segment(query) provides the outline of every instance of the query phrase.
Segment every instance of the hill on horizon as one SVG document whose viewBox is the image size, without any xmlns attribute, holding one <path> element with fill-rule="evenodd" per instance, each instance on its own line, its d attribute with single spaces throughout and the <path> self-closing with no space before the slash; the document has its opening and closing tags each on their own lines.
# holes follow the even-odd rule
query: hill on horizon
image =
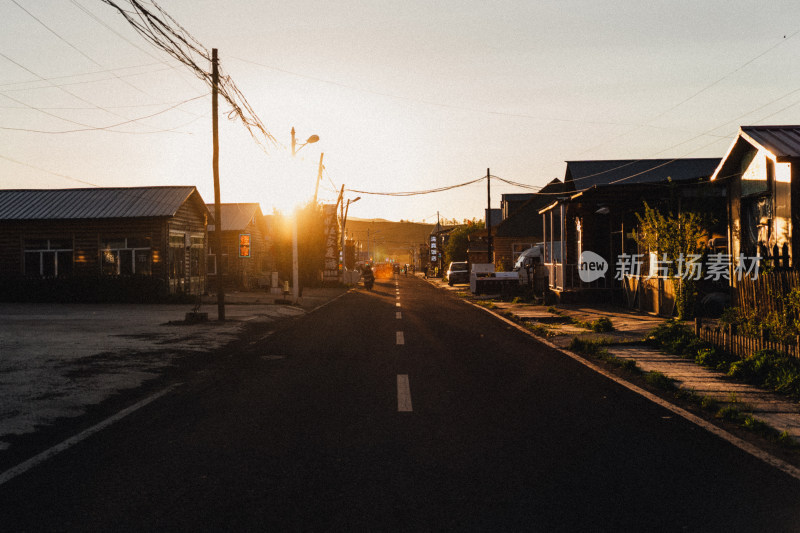
<svg viewBox="0 0 800 533">
<path fill-rule="evenodd" d="M 362 249 L 366 250 L 368 244 L 377 262 L 389 257 L 403 263 L 411 262 L 411 250 L 414 248 L 418 249 L 419 245 L 428 243 L 430 233 L 436 225 L 414 222 L 395 222 L 382 219 L 362 219 L 348 217 L 346 224 L 347 239 L 352 239 L 361 244 Z"/>
</svg>

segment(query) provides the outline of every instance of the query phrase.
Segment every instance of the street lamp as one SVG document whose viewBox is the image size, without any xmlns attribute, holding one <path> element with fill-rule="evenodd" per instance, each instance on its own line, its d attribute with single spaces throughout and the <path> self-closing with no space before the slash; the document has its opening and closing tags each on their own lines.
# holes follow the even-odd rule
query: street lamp
<svg viewBox="0 0 800 533">
<path fill-rule="evenodd" d="M 349 205 L 358 201 L 362 198 L 360 196 L 353 199 L 348 199 L 346 205 L 342 222 L 341 234 L 342 266 L 342 281 L 344 284 L 344 273 L 346 269 L 345 258 L 345 233 L 347 216 L 349 211 Z"/>
<path fill-rule="evenodd" d="M 298 231 L 297 212 L 295 212 L 292 234 L 292 270 L 293 282 L 292 291 L 294 303 L 297 303 L 299 296 L 299 271 L 298 248 Z M 291 128 L 291 142 L 292 158 L 304 146 L 308 144 L 315 143 L 320 139 L 317 135 L 313 135 L 308 138 L 306 142 L 297 147 L 294 127 Z"/>
<path fill-rule="evenodd" d="M 310 136 L 305 143 L 302 143 L 298 148 L 296 144 L 295 131 L 294 126 L 291 131 L 291 144 L 292 156 L 295 156 L 298 151 L 303 147 L 308 144 L 315 143 L 319 141 L 319 136 L 315 135 Z"/>
</svg>

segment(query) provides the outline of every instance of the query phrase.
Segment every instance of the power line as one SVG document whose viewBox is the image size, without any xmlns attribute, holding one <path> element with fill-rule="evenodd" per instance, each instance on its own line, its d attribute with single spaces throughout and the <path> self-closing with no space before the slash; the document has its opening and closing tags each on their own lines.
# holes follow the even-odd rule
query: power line
<svg viewBox="0 0 800 533">
<path fill-rule="evenodd" d="M 208 95 L 202 95 L 178 103 L 158 112 L 145 116 L 102 127 L 94 127 L 77 123 L 75 124 L 86 126 L 85 128 L 59 131 L 51 131 L 6 127 L 0 126 L 1 130 L 22 131 L 49 134 L 61 134 L 101 130 L 115 133 L 144 134 L 166 132 L 174 130 L 162 130 L 147 132 L 130 132 L 116 131 L 111 129 L 127 124 L 154 117 L 174 109 L 181 105 L 201 98 L 205 98 Z M 41 109 L 30 106 L 27 106 L 35 110 L 55 116 Z M 203 116 L 198 116 L 184 126 L 192 123 Z"/>
<path fill-rule="evenodd" d="M 40 19 L 21 5 L 15 0 L 10 0 L 18 7 L 51 33 L 74 50 L 76 51 L 82 56 L 94 64 L 101 68 L 104 68 L 101 64 L 85 53 L 47 25 Z M 125 80 L 118 78 L 121 81 L 135 90 L 147 96 L 152 98 L 152 96 L 134 85 Z"/>
<path fill-rule="evenodd" d="M 107 73 L 111 73 L 117 71 L 149 67 L 157 65 L 162 65 L 162 63 L 148 63 L 150 64 L 137 65 L 92 71 L 80 74 L 75 74 L 49 77 L 45 77 L 35 74 L 39 79 L 30 81 L 14 82 L 0 84 L 0 88 L 42 82 L 51 82 L 55 80 L 60 80 Z M 136 76 L 156 72 L 160 72 L 174 69 L 172 67 L 165 68 L 143 73 L 136 73 L 124 75 L 124 77 Z M 56 86 L 56 83 L 41 87 L 21 87 L 14 89 L 2 89 L 5 90 L 26 90 Z M 96 81 L 103 81 L 112 79 L 114 78 L 103 78 L 96 80 L 90 80 L 76 83 L 90 83 Z M 20 67 L 26 70 L 29 70 L 25 67 Z"/>
<path fill-rule="evenodd" d="M 55 118 L 81 126 L 88 129 L 106 129 L 114 126 L 104 127 L 97 127 L 68 119 L 61 116 L 30 105 L 8 95 L 3 92 L 3 96 L 23 105 L 24 106 L 39 111 Z M 57 86 L 53 85 L 53 87 L 91 106 L 95 109 L 103 111 L 117 117 L 125 119 L 126 123 L 131 121 L 126 117 L 88 100 L 83 98 L 61 86 Z M 0 56 L 22 69 L 44 81 L 44 79 L 41 75 L 18 62 L 6 55 L 0 52 Z M 17 130 L 32 131 L 38 131 L 42 133 L 49 133 L 45 131 L 31 130 L 20 128 L 16 128 Z M 16 129 L 7 127 L 2 129 L 12 130 Z"/>
<path fill-rule="evenodd" d="M 189 68 L 210 87 L 214 86 L 211 73 L 197 63 L 202 60 L 210 65 L 212 59 L 207 49 L 154 1 L 150 2 L 152 10 L 147 8 L 138 0 L 127 0 L 133 11 L 124 9 L 114 0 L 100 0 L 118 11 L 138 33 L 156 47 L 167 53 Z M 254 141 L 266 152 L 271 147 L 280 144 L 268 130 L 230 76 L 220 72 L 217 87 L 218 92 L 233 108 L 229 114 L 229 118 L 238 118 L 247 129 Z"/>
<path fill-rule="evenodd" d="M 386 192 L 368 191 L 353 189 L 345 189 L 346 191 L 361 194 L 401 197 L 421 195 L 429 194 L 446 191 L 474 184 L 486 179 L 484 175 L 482 177 L 463 183 L 431 189 L 414 191 L 392 192 Z"/>
<path fill-rule="evenodd" d="M 101 19 L 94 14 L 76 0 L 70 0 L 73 5 L 74 5 L 90 18 L 127 43 L 147 56 L 166 66 L 177 73 L 180 72 L 176 65 L 171 65 L 162 59 L 159 58 L 149 52 L 118 32 Z M 178 78 L 182 80 L 189 86 L 188 82 L 181 76 Z"/>
<path fill-rule="evenodd" d="M 546 117 L 520 113 L 503 112 L 494 110 L 475 108 L 409 97 L 386 92 L 376 91 L 318 77 L 308 75 L 244 59 L 239 57 L 231 56 L 231 58 L 260 67 L 295 76 L 347 89 L 384 97 L 448 109 L 515 118 L 521 118 L 545 121 L 570 123 L 621 126 L 632 126 L 641 127 L 641 124 L 622 122 L 581 120 L 558 117 Z M 663 128 L 652 126 L 657 129 L 674 129 L 672 128 Z"/>
<path fill-rule="evenodd" d="M 616 140 L 622 137 L 635 132 L 664 116 L 720 83 L 729 77 L 743 69 L 771 51 L 797 35 L 800 31 L 799 30 L 784 38 L 731 71 L 674 105 L 647 121 L 646 125 L 639 125 L 631 130 L 615 137 L 607 141 L 583 151 L 579 156 Z"/>
</svg>

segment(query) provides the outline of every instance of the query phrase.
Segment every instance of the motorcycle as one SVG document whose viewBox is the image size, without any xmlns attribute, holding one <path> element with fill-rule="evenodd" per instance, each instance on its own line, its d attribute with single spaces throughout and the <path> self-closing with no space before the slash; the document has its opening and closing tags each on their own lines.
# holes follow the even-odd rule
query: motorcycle
<svg viewBox="0 0 800 533">
<path fill-rule="evenodd" d="M 362 274 L 363 278 L 364 286 L 367 290 L 372 290 L 374 284 L 375 278 L 373 273 L 371 270 L 367 270 Z"/>
<path fill-rule="evenodd" d="M 374 275 L 364 276 L 364 285 L 367 290 L 372 290 L 374 283 Z"/>
</svg>

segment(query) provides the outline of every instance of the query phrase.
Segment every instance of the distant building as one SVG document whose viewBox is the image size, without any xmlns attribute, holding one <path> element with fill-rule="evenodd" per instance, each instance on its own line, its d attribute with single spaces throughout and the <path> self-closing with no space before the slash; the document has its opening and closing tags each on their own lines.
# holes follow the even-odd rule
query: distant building
<svg viewBox="0 0 800 533">
<path fill-rule="evenodd" d="M 511 270 L 520 254 L 525 250 L 544 240 L 543 220 L 538 210 L 553 202 L 559 195 L 564 195 L 564 185 L 559 179 L 554 179 L 536 193 L 512 195 L 504 195 L 503 210 L 506 215 L 503 220 L 493 231 L 493 261 L 498 269 Z"/>
<path fill-rule="evenodd" d="M 484 209 L 484 223 L 487 227 L 490 220 L 491 222 L 491 226 L 496 227 L 502 220 L 502 210 L 498 208 L 492 208 L 491 210 L 487 209 Z"/>
<path fill-rule="evenodd" d="M 268 248 L 268 231 L 267 222 L 258 203 L 225 203 L 221 206 L 222 234 L 222 246 L 221 263 L 226 286 L 244 289 L 269 286 L 271 281 L 269 274 L 276 269 Z M 210 287 L 214 287 L 218 263 L 218 255 L 216 249 L 215 226 L 212 222 L 208 227 L 209 237 L 209 249 L 207 265 Z M 208 211 L 214 214 L 214 204 L 207 204 Z"/>
<path fill-rule="evenodd" d="M 162 187 L 100 188 L 45 190 L 0 190 L 0 274 L 4 281 L 2 289 L 6 298 L 25 299 L 24 290 L 35 291 L 39 287 L 49 287 L 38 297 L 46 299 L 50 290 L 53 299 L 97 300 L 116 299 L 109 292 L 119 291 L 120 298 L 124 298 L 128 286 L 134 299 L 145 297 L 144 293 L 198 293 L 205 290 L 206 230 L 210 215 L 198 191 L 192 186 L 167 186 Z"/>
<path fill-rule="evenodd" d="M 501 195 L 500 209 L 501 211 L 501 219 L 504 220 L 528 201 L 536 196 L 536 193 L 509 193 Z"/>
</svg>

